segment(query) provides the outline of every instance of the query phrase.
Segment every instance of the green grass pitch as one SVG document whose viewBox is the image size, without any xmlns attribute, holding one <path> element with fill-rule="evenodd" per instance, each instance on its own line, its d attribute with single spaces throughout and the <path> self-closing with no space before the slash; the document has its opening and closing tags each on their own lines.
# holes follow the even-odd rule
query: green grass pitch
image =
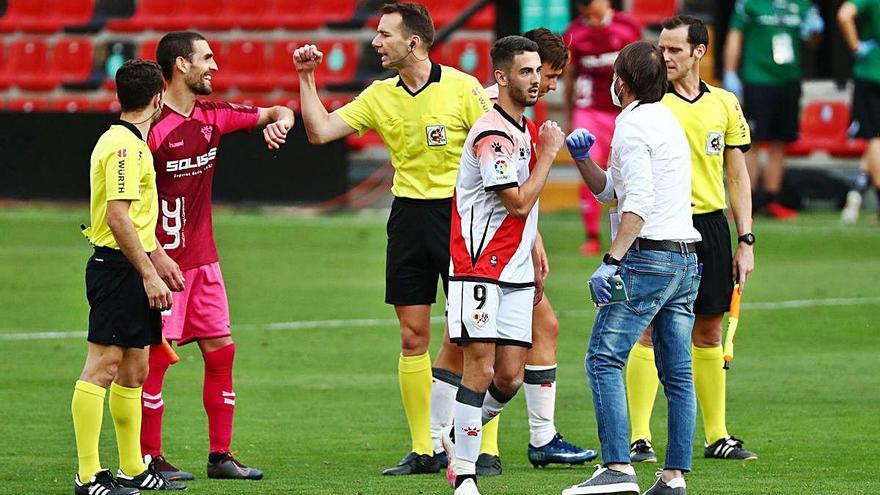
<svg viewBox="0 0 880 495">
<path fill-rule="evenodd" d="M 387 479 L 378 474 L 408 451 L 408 436 L 397 385 L 398 334 L 392 309 L 383 303 L 384 214 L 344 215 L 303 219 L 241 212 L 217 214 L 215 228 L 231 305 L 234 335 L 239 347 L 235 372 L 238 401 L 233 447 L 244 462 L 264 469 L 267 477 L 259 482 L 205 480 L 207 429 L 201 402 L 202 361 L 194 345 L 180 349 L 181 362 L 170 369 L 166 382 L 165 449 L 170 460 L 198 475 L 188 494 L 451 494 L 443 475 Z M 709 461 L 702 458 L 702 423 L 698 417 L 694 472 L 687 478 L 691 494 L 880 494 L 880 477 L 874 454 L 880 439 L 880 229 L 875 225 L 840 226 L 833 214 L 807 214 L 791 224 L 760 220 L 755 225 L 757 268 L 746 289 L 734 364 L 728 376 L 728 426 L 761 456 L 756 462 Z M 82 337 L 38 338 L 37 332 L 83 332 L 87 320 L 83 268 L 90 249 L 77 227 L 88 215 L 84 209 L 0 209 L 0 494 L 71 494 L 76 458 L 69 410 L 73 385 L 83 364 L 87 344 Z M 576 214 L 545 215 L 540 223 L 552 264 L 546 291 L 560 316 L 557 425 L 569 441 L 597 449 L 596 426 L 582 362 L 595 311 L 587 301 L 586 281 L 600 260 L 576 254 L 583 235 Z M 524 401 L 520 393 L 503 413 L 500 441 L 505 474 L 480 482 L 484 494 L 552 494 L 591 475 L 592 467 L 534 470 L 525 458 L 528 435 Z M 101 451 L 103 465 L 117 469 L 112 423 L 106 412 Z M 652 427 L 661 460 L 665 435 L 665 408 L 660 394 Z M 643 490 L 652 484 L 656 465 L 636 466 Z M 443 324 L 436 323 L 432 352 L 436 353 Z"/>
</svg>

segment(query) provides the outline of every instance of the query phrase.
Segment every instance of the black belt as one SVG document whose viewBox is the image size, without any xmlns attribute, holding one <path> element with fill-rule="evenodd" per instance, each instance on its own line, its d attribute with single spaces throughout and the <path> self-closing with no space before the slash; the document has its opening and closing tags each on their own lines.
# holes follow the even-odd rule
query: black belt
<svg viewBox="0 0 880 495">
<path fill-rule="evenodd" d="M 633 243 L 632 248 L 638 250 L 650 250 L 659 251 L 678 252 L 683 254 L 695 252 L 695 243 L 691 242 L 686 242 L 666 240 L 661 241 L 641 238 L 637 238 Z"/>
</svg>

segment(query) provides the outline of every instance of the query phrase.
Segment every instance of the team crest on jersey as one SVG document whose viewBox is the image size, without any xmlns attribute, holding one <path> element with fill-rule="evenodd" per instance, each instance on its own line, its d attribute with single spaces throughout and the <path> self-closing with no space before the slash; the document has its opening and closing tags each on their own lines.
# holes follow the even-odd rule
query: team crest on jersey
<svg viewBox="0 0 880 495">
<path fill-rule="evenodd" d="M 426 127 L 427 139 L 427 144 L 430 146 L 442 146 L 447 144 L 446 129 L 444 125 L 431 125 Z"/>
<path fill-rule="evenodd" d="M 213 127 L 209 125 L 206 125 L 201 127 L 201 132 L 206 141 L 210 142 L 212 135 L 213 131 Z"/>
<path fill-rule="evenodd" d="M 706 153 L 709 155 L 720 155 L 723 149 L 723 134 L 720 132 L 710 132 L 707 138 L 707 142 Z"/>
<path fill-rule="evenodd" d="M 490 259 L 490 264 L 492 267 L 496 267 L 498 263 L 498 259 L 496 255 L 492 255 Z"/>
<path fill-rule="evenodd" d="M 484 327 L 488 323 L 490 319 L 490 315 L 484 310 L 474 310 L 472 314 L 472 319 L 475 325 L 480 328 Z"/>
</svg>

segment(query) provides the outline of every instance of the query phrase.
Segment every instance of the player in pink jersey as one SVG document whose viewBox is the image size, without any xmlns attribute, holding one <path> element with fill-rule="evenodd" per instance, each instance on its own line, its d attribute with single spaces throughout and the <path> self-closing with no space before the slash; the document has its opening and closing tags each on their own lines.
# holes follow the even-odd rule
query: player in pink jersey
<svg viewBox="0 0 880 495">
<path fill-rule="evenodd" d="M 540 151 L 536 150 L 529 127 L 535 126 L 523 116 L 525 108 L 537 102 L 540 84 L 541 61 L 536 43 L 520 36 L 509 36 L 494 42 L 491 55 L 499 93 L 498 103 L 471 128 L 464 146 L 453 200 L 447 318 L 450 341 L 463 347 L 464 361 L 462 380 L 457 392 L 453 425 L 445 427 L 440 435 L 449 460 L 446 476 L 454 486 L 456 495 L 477 495 L 476 470 L 483 425 L 499 414 L 522 385 L 527 352 L 532 339 L 532 307 L 542 298 L 543 282 L 535 249 L 538 215 L 537 201 L 549 175 L 549 170 L 561 146 L 562 132 L 554 121 L 544 122 L 539 133 Z"/>
<path fill-rule="evenodd" d="M 286 107 L 261 108 L 218 101 L 201 101 L 196 96 L 211 95 L 211 76 L 219 70 L 208 42 L 203 36 L 192 32 L 175 32 L 164 35 L 157 46 L 157 57 L 167 84 L 162 115 L 149 134 L 148 143 L 155 160 L 160 207 L 157 237 L 160 245 L 151 258 L 161 276 L 175 292 L 171 311 L 163 314 L 163 335 L 179 345 L 197 341 L 205 363 L 203 400 L 208 419 L 210 448 L 207 469 L 208 478 L 261 479 L 262 471 L 245 466 L 232 457 L 230 450 L 235 401 L 232 370 L 236 347 L 231 337 L 227 298 L 213 236 L 211 196 L 214 170 L 221 135 L 264 126 L 263 134 L 269 149 L 279 149 L 294 124 L 294 113 Z M 162 452 L 163 380 L 170 363 L 163 352 L 151 350 L 149 374 L 143 392 L 142 450 L 147 460 L 170 479 L 192 479 L 194 475 L 178 469 L 166 461 Z"/>
<path fill-rule="evenodd" d="M 580 15 L 567 28 L 564 38 L 571 48 L 573 62 L 564 74 L 566 115 L 570 115 L 570 129 L 589 128 L 598 139 L 590 152 L 593 159 L 600 167 L 606 168 L 610 151 L 610 139 L 613 134 L 614 122 L 619 110 L 611 101 L 609 89 L 612 83 L 614 62 L 620 49 L 630 43 L 642 38 L 641 27 L 631 16 L 612 10 L 609 0 L 577 0 L 576 4 Z M 602 252 L 599 233 L 601 205 L 583 184 L 580 189 L 581 212 L 586 234 L 586 241 L 581 248 L 582 254 L 595 255 Z"/>
<path fill-rule="evenodd" d="M 552 464 L 581 464 L 597 457 L 596 451 L 582 448 L 565 441 L 555 427 L 557 350 L 559 322 L 546 294 L 533 309 L 532 346 L 527 355 L 523 385 L 528 413 L 529 431 L 528 459 L 536 467 Z M 441 448 L 440 430 L 451 423 L 456 392 L 460 384 L 463 364 L 461 350 L 446 339 L 434 364 L 431 403 L 431 430 L 435 451 Z M 544 28 L 537 28 L 526 32 L 522 36 L 537 43 L 542 65 L 538 99 L 557 89 L 557 81 L 570 61 L 569 48 L 561 37 Z M 476 466 L 478 476 L 501 475 L 501 460 L 498 454 L 496 423 L 494 435 L 490 423 L 483 431 L 483 442 Z M 537 269 L 544 280 L 549 275 L 549 263 L 540 234 L 537 233 L 535 244 Z M 494 103 L 498 100 L 500 87 L 496 84 L 486 88 L 486 93 Z M 538 141 L 537 131 L 531 134 L 532 143 Z"/>
</svg>

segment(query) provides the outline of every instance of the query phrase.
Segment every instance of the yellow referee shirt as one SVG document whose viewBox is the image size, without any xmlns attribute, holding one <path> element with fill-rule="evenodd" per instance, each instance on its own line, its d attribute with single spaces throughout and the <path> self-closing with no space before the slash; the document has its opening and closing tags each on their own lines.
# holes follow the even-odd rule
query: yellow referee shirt
<svg viewBox="0 0 880 495">
<path fill-rule="evenodd" d="M 156 249 L 156 239 L 155 232 L 158 216 L 158 198 L 156 188 L 156 177 L 152 155 L 139 130 L 132 124 L 120 120 L 115 122 L 99 139 L 91 155 L 90 180 L 91 195 L 90 200 L 90 210 L 91 226 L 88 234 L 92 245 L 120 249 L 107 223 L 107 206 L 109 200 L 130 200 L 129 214 L 145 251 L 150 253 Z"/>
<path fill-rule="evenodd" d="M 708 213 L 726 208 L 724 176 L 724 147 L 738 147 L 747 152 L 750 147 L 750 132 L 742 111 L 736 98 L 733 94 L 723 89 L 708 85 L 701 81 L 701 93 L 692 101 L 676 93 L 671 84 L 662 101 L 675 115 L 686 135 L 691 150 L 692 170 L 692 200 L 695 214 Z"/>
<path fill-rule="evenodd" d="M 395 171 L 391 193 L 398 197 L 418 199 L 439 199 L 452 197 L 464 143 L 473 124 L 492 107 L 478 79 L 450 67 L 432 64 L 431 74 L 425 86 L 414 92 L 405 86 L 399 76 L 375 82 L 363 91 L 352 101 L 334 112 L 361 135 L 369 129 L 374 129 L 379 133 L 389 151 Z"/>
</svg>

